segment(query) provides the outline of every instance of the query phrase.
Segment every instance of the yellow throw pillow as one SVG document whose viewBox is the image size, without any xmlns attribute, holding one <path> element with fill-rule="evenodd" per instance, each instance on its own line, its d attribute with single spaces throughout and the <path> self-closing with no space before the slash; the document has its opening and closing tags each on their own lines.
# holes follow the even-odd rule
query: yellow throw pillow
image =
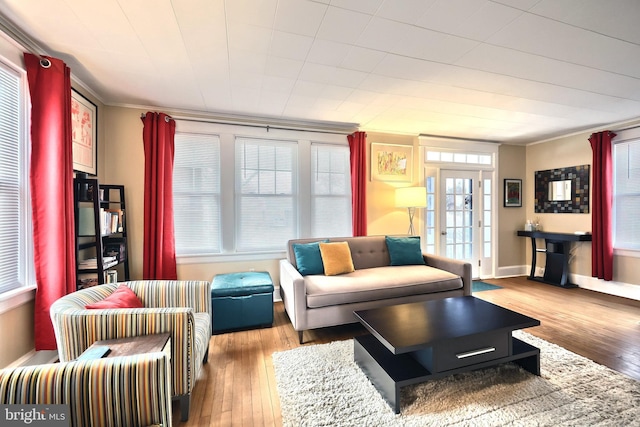
<svg viewBox="0 0 640 427">
<path fill-rule="evenodd" d="M 336 242 L 328 243 L 320 242 L 319 246 L 324 267 L 324 273 L 328 276 L 336 275 L 353 272 L 354 271 L 354 267 L 348 242 Z"/>
</svg>

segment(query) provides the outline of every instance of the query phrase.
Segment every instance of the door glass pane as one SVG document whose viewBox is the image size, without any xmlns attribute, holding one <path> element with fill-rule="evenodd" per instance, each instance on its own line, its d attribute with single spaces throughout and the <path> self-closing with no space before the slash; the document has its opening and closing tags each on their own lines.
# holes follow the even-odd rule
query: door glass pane
<svg viewBox="0 0 640 427">
<path fill-rule="evenodd" d="M 468 211 L 464 212 L 464 221 L 463 225 L 467 227 L 468 227 L 472 226 L 473 216 L 473 215 L 472 211 Z"/>
<path fill-rule="evenodd" d="M 435 215 L 433 211 L 428 211 L 426 215 L 426 226 L 430 228 L 435 226 Z"/>
<path fill-rule="evenodd" d="M 435 176 L 427 176 L 425 179 L 425 184 L 427 192 L 427 205 L 425 209 L 425 222 L 424 227 L 426 238 L 426 244 L 424 248 L 425 252 L 431 254 L 436 254 L 435 238 L 436 234 L 435 228 L 436 224 L 436 199 Z"/>
<path fill-rule="evenodd" d="M 447 230 L 446 239 L 448 244 L 451 244 L 455 242 L 455 228 L 447 228 Z"/>
<path fill-rule="evenodd" d="M 459 178 L 455 180 L 455 190 L 456 194 L 462 194 L 464 191 L 465 190 L 464 185 L 464 180 Z"/>
<path fill-rule="evenodd" d="M 426 233 L 427 244 L 430 245 L 434 244 L 435 242 L 435 234 L 434 229 L 428 229 Z"/>
<path fill-rule="evenodd" d="M 429 177 L 426 179 L 426 183 L 427 193 L 435 193 L 435 178 L 433 177 Z"/>
<path fill-rule="evenodd" d="M 447 195 L 455 193 L 454 192 L 454 179 L 450 178 L 447 178 L 445 182 L 446 187 L 445 188 L 446 193 Z"/>
</svg>

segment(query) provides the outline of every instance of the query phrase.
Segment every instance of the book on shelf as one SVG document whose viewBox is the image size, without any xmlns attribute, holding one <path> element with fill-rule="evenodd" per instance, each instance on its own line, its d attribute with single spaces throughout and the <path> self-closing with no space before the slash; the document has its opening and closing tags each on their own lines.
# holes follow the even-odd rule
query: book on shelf
<svg viewBox="0 0 640 427">
<path fill-rule="evenodd" d="M 95 258 L 90 258 L 83 260 L 78 263 L 78 267 L 80 270 L 84 270 L 97 269 L 97 258 L 93 257 Z M 103 259 L 103 270 L 114 266 L 119 262 L 115 256 L 104 256 Z"/>
<path fill-rule="evenodd" d="M 117 283 L 117 271 L 115 270 L 104 271 L 104 283 Z"/>
<path fill-rule="evenodd" d="M 123 223 L 124 219 L 124 212 L 119 209 L 108 209 L 100 208 L 101 226 L 101 234 L 103 236 L 115 233 L 119 233 L 123 231 L 124 227 Z"/>
</svg>

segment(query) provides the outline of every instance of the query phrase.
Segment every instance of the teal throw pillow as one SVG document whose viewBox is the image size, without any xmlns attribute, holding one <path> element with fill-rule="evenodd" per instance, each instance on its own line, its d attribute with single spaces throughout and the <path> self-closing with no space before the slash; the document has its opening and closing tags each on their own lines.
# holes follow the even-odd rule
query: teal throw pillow
<svg viewBox="0 0 640 427">
<path fill-rule="evenodd" d="M 319 241 L 305 244 L 295 243 L 292 245 L 295 257 L 297 268 L 301 275 L 305 276 L 307 275 L 324 274 L 324 267 L 319 246 Z M 329 240 L 322 240 L 326 243 Z"/>
<path fill-rule="evenodd" d="M 420 236 L 397 237 L 385 236 L 385 238 L 392 266 L 409 265 L 425 265 L 420 245 Z"/>
</svg>

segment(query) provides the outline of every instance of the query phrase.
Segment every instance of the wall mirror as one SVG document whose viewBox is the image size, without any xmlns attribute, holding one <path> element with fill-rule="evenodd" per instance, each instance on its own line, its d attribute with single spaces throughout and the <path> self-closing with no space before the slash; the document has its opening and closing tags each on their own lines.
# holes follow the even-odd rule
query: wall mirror
<svg viewBox="0 0 640 427">
<path fill-rule="evenodd" d="M 549 201 L 566 201 L 571 200 L 572 196 L 571 191 L 571 180 L 559 180 L 549 182 Z"/>
<path fill-rule="evenodd" d="M 535 171 L 535 213 L 589 213 L 589 193 L 590 165 L 582 165 L 578 166 L 539 171 Z"/>
</svg>

